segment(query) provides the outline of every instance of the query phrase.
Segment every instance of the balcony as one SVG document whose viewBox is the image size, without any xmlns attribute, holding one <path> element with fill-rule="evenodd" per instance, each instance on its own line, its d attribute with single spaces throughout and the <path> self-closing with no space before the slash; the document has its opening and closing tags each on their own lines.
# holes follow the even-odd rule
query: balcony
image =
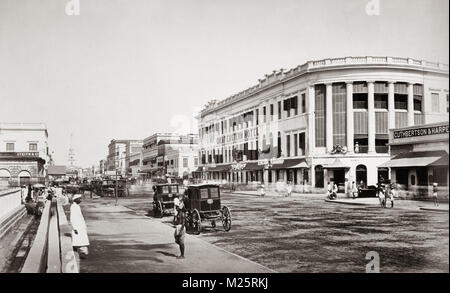
<svg viewBox="0 0 450 293">
<path fill-rule="evenodd" d="M 388 153 L 389 151 L 389 146 L 375 146 L 376 153 Z"/>
<path fill-rule="evenodd" d="M 366 145 L 360 145 L 356 147 L 355 146 L 354 152 L 357 153 L 368 153 L 368 146 Z"/>
</svg>

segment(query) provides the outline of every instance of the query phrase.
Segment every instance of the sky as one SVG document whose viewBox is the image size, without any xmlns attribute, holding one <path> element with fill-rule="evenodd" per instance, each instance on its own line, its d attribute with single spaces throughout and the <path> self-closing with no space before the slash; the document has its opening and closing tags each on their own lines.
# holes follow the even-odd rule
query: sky
<svg viewBox="0 0 450 293">
<path fill-rule="evenodd" d="M 291 68 L 311 60 L 348 56 L 389 56 L 408 57 L 449 64 L 449 0 L 184 0 L 80 0 L 80 15 L 66 15 L 66 6 L 71 0 L 0 0 L 0 122 L 45 122 L 48 128 L 49 142 L 56 164 L 68 164 L 68 150 L 71 145 L 75 151 L 76 165 L 89 167 L 106 158 L 110 139 L 143 139 L 157 132 L 197 132 L 194 116 L 210 99 L 223 99 L 256 84 L 258 79 L 274 70 Z M 370 1 L 379 2 L 379 15 L 368 15 L 365 8 Z"/>
</svg>

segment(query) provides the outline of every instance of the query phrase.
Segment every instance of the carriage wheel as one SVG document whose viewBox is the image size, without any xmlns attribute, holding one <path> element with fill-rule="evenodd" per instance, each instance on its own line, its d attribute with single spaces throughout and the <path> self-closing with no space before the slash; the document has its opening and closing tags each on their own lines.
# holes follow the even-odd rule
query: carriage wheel
<svg viewBox="0 0 450 293">
<path fill-rule="evenodd" d="M 200 234 L 201 230 L 201 219 L 200 214 L 196 208 L 192 213 L 192 227 L 194 231 L 196 234 Z"/>
<path fill-rule="evenodd" d="M 224 206 L 222 209 L 222 222 L 224 229 L 224 230 L 228 232 L 231 228 L 231 213 L 228 207 Z"/>
</svg>

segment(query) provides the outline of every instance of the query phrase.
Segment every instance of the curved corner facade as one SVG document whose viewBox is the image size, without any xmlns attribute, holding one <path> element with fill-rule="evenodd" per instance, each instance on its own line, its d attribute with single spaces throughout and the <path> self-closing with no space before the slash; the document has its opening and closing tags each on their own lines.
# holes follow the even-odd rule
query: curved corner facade
<svg viewBox="0 0 450 293">
<path fill-rule="evenodd" d="M 260 80 L 258 84 L 238 94 L 220 101 L 211 101 L 199 114 L 200 156 L 204 178 L 243 183 L 257 181 L 275 185 L 291 181 L 297 190 L 306 192 L 324 188 L 329 181 L 337 182 L 341 192 L 345 191 L 352 181 L 373 185 L 381 178 L 390 178 L 389 169 L 378 167 L 390 159 L 389 146 L 389 129 L 448 121 L 449 110 L 448 65 L 407 58 L 385 57 L 347 57 L 312 61 L 292 69 L 276 71 Z"/>
</svg>

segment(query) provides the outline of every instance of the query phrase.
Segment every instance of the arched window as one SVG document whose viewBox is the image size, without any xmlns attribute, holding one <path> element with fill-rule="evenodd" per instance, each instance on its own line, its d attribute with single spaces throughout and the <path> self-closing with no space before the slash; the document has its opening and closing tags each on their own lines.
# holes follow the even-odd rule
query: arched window
<svg viewBox="0 0 450 293">
<path fill-rule="evenodd" d="M 361 182 L 364 187 L 368 186 L 367 185 L 367 167 L 364 165 L 358 165 L 356 168 L 356 180 L 357 184 L 361 184 Z"/>
<path fill-rule="evenodd" d="M 0 169 L 0 187 L 3 186 L 5 187 L 9 185 L 9 180 L 10 182 L 11 175 L 9 171 L 5 169 Z"/>
<path fill-rule="evenodd" d="M 324 171 L 323 166 L 319 165 L 315 167 L 315 187 L 319 188 L 323 188 L 324 186 Z"/>
</svg>

